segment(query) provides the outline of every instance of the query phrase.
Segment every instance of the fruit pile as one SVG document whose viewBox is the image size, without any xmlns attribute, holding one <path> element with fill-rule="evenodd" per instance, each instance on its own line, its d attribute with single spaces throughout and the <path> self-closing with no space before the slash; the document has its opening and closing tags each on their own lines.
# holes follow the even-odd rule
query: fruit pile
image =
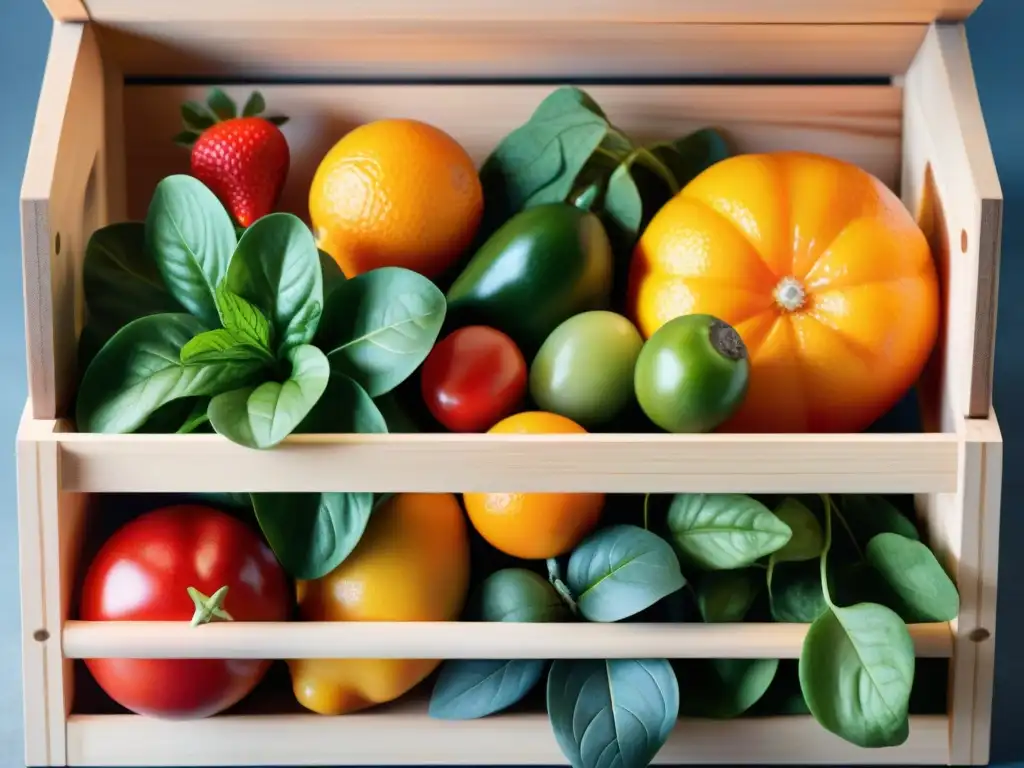
<svg viewBox="0 0 1024 768">
<path fill-rule="evenodd" d="M 579 88 L 558 88 L 500 142 L 479 169 L 455 139 L 435 126 L 400 117 L 368 123 L 339 138 L 309 180 L 308 219 L 276 209 L 291 166 L 281 117 L 267 118 L 262 97 L 255 93 L 241 111 L 221 90 L 182 108 L 189 167 L 157 184 L 144 221 L 115 223 L 92 234 L 83 266 L 88 320 L 81 336 L 76 421 L 81 432 L 213 432 L 250 449 L 271 449 L 293 433 L 453 432 L 555 434 L 597 432 L 855 432 L 871 427 L 914 386 L 936 342 L 939 305 L 938 279 L 924 235 L 895 195 L 870 174 L 839 159 L 797 152 L 735 154 L 722 134 L 709 128 L 663 144 L 638 144 L 613 125 L 598 104 Z M 596 766 L 615 753 L 627 768 L 641 768 L 654 757 L 679 713 L 731 718 L 778 697 L 851 742 L 872 748 L 904 741 L 915 665 L 907 621 L 947 621 L 959 610 L 956 589 L 903 513 L 882 497 L 756 498 L 739 494 L 607 497 L 599 493 L 473 493 L 455 494 L 238 493 L 147 513 L 116 531 L 89 565 L 79 617 L 92 620 L 298 621 L 795 621 L 812 623 L 797 670 L 775 660 L 491 661 L 443 663 L 433 688 L 432 715 L 474 718 L 500 712 L 528 695 L 547 670 L 547 707 L 559 744 L 575 766 Z M 266 671 L 267 662 L 114 660 L 86 662 L 107 694 L 135 712 L 163 717 L 196 717 L 219 713 L 251 692 Z M 296 700 L 313 712 L 341 715 L 400 697 L 434 673 L 441 661 L 297 660 L 288 662 Z M 614 728 L 615 702 L 642 720 L 640 732 Z M 584 715 L 594 720 L 585 744 L 574 725 Z M 890 655 L 863 652 L 881 637 Z"/>
</svg>

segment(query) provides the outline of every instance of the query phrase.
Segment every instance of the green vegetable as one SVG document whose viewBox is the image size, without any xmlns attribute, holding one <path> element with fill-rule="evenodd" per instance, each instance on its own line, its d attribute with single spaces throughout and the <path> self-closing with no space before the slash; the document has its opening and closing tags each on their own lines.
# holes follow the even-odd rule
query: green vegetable
<svg viewBox="0 0 1024 768">
<path fill-rule="evenodd" d="M 741 494 L 678 494 L 672 500 L 668 515 L 668 527 L 672 541 L 684 559 L 703 569 L 714 570 L 744 568 L 761 558 L 779 550 L 791 540 L 792 530 L 759 501 Z"/>
<path fill-rule="evenodd" d="M 763 576 L 753 569 L 714 571 L 702 574 L 696 588 L 698 607 L 705 623 L 719 623 L 740 622 L 747 614 L 757 597 L 763 582 Z"/>
<path fill-rule="evenodd" d="M 881 533 L 871 539 L 868 544 L 865 553 L 868 562 L 884 579 L 894 594 L 894 608 L 906 622 L 933 622 L 954 620 L 959 612 L 959 595 L 955 585 L 943 569 L 930 549 L 922 543 L 894 533 Z"/>
<path fill-rule="evenodd" d="M 676 665 L 681 690 L 686 692 L 681 701 L 681 713 L 686 716 L 725 719 L 737 717 L 753 707 L 767 692 L 773 682 L 779 666 L 779 659 L 754 659 L 731 658 L 690 660 Z"/>
<path fill-rule="evenodd" d="M 842 517 L 849 529 L 857 545 L 864 548 L 875 535 L 882 533 L 894 533 L 917 541 L 920 537 L 916 526 L 887 499 L 883 496 L 873 495 L 850 494 L 842 496 L 839 503 Z"/>
<path fill-rule="evenodd" d="M 565 416 L 591 431 L 616 419 L 634 399 L 633 372 L 643 341 L 635 326 L 623 316 L 609 311 L 597 310 L 575 315 L 561 323 L 546 339 L 531 364 L 529 376 L 530 393 L 539 408 Z"/>
<path fill-rule="evenodd" d="M 513 217 L 479 248 L 450 288 L 447 295 L 449 311 L 458 325 L 477 324 L 488 325 L 509 334 L 530 361 L 552 330 L 570 317 L 583 311 L 607 308 L 610 299 L 612 276 L 612 251 L 604 227 L 595 215 L 571 205 L 556 203 L 531 208 Z"/>
<path fill-rule="evenodd" d="M 734 414 L 746 398 L 750 368 L 746 348 L 738 333 L 729 325 L 710 315 L 693 314 L 679 316 L 662 325 L 644 344 L 635 366 L 635 388 L 638 401 L 645 414 L 654 424 L 671 433 L 699 433 L 711 431 Z"/>
<path fill-rule="evenodd" d="M 782 548 L 771 555 L 772 563 L 793 562 L 817 559 L 820 555 L 824 542 L 823 532 L 817 518 L 807 507 L 798 500 L 788 497 L 774 510 L 774 515 L 789 527 L 792 532 L 791 538 Z"/>
<path fill-rule="evenodd" d="M 816 560 L 812 562 L 786 563 L 777 565 L 772 569 L 768 583 L 772 616 L 775 621 L 783 623 L 811 623 L 828 608 L 822 588 L 818 564 Z"/>
</svg>

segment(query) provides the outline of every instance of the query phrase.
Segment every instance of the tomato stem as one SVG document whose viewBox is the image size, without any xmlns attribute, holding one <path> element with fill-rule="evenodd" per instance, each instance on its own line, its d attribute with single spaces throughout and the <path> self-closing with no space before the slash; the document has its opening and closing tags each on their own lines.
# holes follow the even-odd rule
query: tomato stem
<svg viewBox="0 0 1024 768">
<path fill-rule="evenodd" d="M 187 591 L 195 606 L 195 611 L 191 620 L 191 625 L 193 627 L 213 621 L 233 621 L 232 617 L 222 606 L 229 587 L 225 585 L 216 590 L 213 595 L 208 597 L 194 587 L 188 587 Z"/>
</svg>

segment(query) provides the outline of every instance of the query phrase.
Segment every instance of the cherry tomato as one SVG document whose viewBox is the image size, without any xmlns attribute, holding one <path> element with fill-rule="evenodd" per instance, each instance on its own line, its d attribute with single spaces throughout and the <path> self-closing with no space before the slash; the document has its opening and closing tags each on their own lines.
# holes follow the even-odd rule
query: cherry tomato
<svg viewBox="0 0 1024 768">
<path fill-rule="evenodd" d="M 488 326 L 467 326 L 453 332 L 437 344 L 425 360 L 421 375 L 421 391 L 426 405 L 437 421 L 453 432 L 483 432 L 513 412 L 525 396 L 528 369 L 523 355 L 512 339 L 504 333 Z"/>
<path fill-rule="evenodd" d="M 150 511 L 121 527 L 106 541 L 86 571 L 79 614 L 84 621 L 176 621 L 202 623 L 213 620 L 286 621 L 292 606 L 289 585 L 283 570 L 259 535 L 239 520 L 213 508 L 197 505 L 177 505 Z M 200 718 L 215 714 L 245 698 L 261 680 L 272 662 L 258 659 L 88 659 L 85 664 L 102 689 L 119 704 L 139 714 L 170 719 Z"/>
</svg>

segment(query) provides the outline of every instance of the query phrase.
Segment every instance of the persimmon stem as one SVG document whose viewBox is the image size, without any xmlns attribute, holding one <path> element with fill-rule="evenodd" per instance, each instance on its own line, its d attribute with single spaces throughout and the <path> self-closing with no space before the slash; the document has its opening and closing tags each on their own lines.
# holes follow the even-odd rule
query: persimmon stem
<svg viewBox="0 0 1024 768">
<path fill-rule="evenodd" d="M 216 590 L 213 595 L 208 597 L 194 587 L 188 587 L 187 591 L 195 606 L 195 611 L 190 623 L 193 627 L 214 621 L 233 621 L 232 617 L 222 606 L 229 587 L 225 585 Z"/>
</svg>

